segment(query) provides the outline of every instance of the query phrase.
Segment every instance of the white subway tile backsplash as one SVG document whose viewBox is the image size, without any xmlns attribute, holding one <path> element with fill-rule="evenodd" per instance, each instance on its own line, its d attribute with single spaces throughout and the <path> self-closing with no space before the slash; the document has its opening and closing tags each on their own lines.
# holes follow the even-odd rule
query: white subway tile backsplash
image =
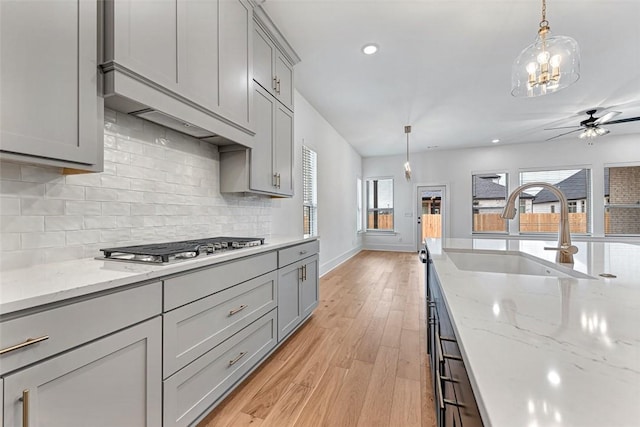
<svg viewBox="0 0 640 427">
<path fill-rule="evenodd" d="M 84 216 L 84 229 L 88 230 L 93 229 L 110 229 L 117 228 L 116 216 Z"/>
<path fill-rule="evenodd" d="M 0 195 L 4 196 L 25 197 L 44 197 L 45 191 L 45 185 L 40 183 L 6 180 L 0 180 Z"/>
<path fill-rule="evenodd" d="M 93 201 L 66 201 L 65 210 L 66 215 L 88 215 L 92 216 L 101 215 L 102 211 L 102 206 L 101 202 Z"/>
<path fill-rule="evenodd" d="M 127 203 L 119 202 L 102 202 L 102 215 L 128 216 L 131 214 L 131 204 Z"/>
<path fill-rule="evenodd" d="M 48 216 L 44 218 L 45 227 L 45 231 L 52 231 L 75 230 L 79 230 L 83 228 L 84 217 L 79 215 L 65 215 L 63 216 Z"/>
<path fill-rule="evenodd" d="M 57 183 L 55 184 L 47 184 L 45 187 L 45 198 L 53 199 L 74 200 L 85 200 L 85 187 L 78 185 L 73 185 L 61 184 Z"/>
<path fill-rule="evenodd" d="M 21 238 L 21 245 L 22 249 L 34 249 L 45 248 L 60 247 L 65 245 L 65 231 L 55 231 L 53 232 L 29 233 L 22 233 Z"/>
<path fill-rule="evenodd" d="M 40 232 L 44 231 L 44 216 L 14 216 L 8 215 L 0 217 L 0 231 L 4 236 L 4 233 L 29 232 Z"/>
<path fill-rule="evenodd" d="M 118 190 L 117 196 L 117 200 L 122 202 L 139 203 L 143 202 L 144 193 L 139 191 Z"/>
<path fill-rule="evenodd" d="M 5 251 L 12 251 L 19 250 L 21 247 L 20 233 L 3 233 L 0 242 L 0 250 Z"/>
<path fill-rule="evenodd" d="M 227 234 L 238 234 L 268 236 L 271 226 L 271 198 L 219 193 L 219 155 L 217 147 L 128 115 L 105 110 L 105 155 L 104 172 L 62 176 L 59 168 L 38 167 L 0 161 L 0 233 L 1 240 L 0 269 L 16 268 L 72 259 L 101 256 L 100 248 Z"/>
<path fill-rule="evenodd" d="M 95 188 L 91 187 L 86 189 L 86 200 L 97 201 L 116 201 L 118 198 L 118 190 L 109 188 Z"/>
<path fill-rule="evenodd" d="M 20 199 L 7 197 L 0 197 L 0 215 L 20 215 Z"/>
<path fill-rule="evenodd" d="M 153 204 L 145 204 L 133 203 L 132 205 L 131 203 L 131 208 L 130 215 L 134 216 L 143 215 L 154 215 L 156 212 L 156 206 Z"/>
<path fill-rule="evenodd" d="M 127 190 L 131 188 L 131 179 L 117 176 L 107 175 L 102 175 L 101 179 L 102 183 L 102 187 L 107 188 L 113 188 L 121 190 Z"/>
<path fill-rule="evenodd" d="M 85 187 L 101 187 L 101 174 L 74 174 L 65 176 L 65 183 L 72 185 L 79 185 Z"/>
<path fill-rule="evenodd" d="M 25 198 L 21 200 L 21 214 L 29 216 L 38 215 L 63 215 L 65 210 L 65 200 L 48 199 Z"/>
<path fill-rule="evenodd" d="M 81 230 L 77 231 L 66 231 L 66 245 L 70 246 L 100 242 L 100 230 Z"/>
<path fill-rule="evenodd" d="M 127 228 L 121 229 L 101 230 L 100 239 L 103 242 L 113 242 L 115 245 L 115 242 L 125 242 L 131 240 L 131 229 Z"/>
</svg>

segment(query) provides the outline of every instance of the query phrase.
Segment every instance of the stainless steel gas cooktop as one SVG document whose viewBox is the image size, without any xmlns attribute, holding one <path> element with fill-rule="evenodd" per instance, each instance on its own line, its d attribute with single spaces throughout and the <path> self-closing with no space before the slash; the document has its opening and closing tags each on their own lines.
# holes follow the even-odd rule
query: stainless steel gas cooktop
<svg viewBox="0 0 640 427">
<path fill-rule="evenodd" d="M 98 259 L 158 264 L 163 264 L 190 259 L 200 256 L 257 246 L 264 244 L 264 238 L 246 237 L 214 237 L 201 239 L 132 246 L 100 249 L 105 256 Z"/>
</svg>

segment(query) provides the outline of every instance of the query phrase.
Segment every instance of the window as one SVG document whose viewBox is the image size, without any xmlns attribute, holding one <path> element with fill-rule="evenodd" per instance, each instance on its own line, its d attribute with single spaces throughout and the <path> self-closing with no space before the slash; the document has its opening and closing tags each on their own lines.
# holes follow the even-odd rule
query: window
<svg viewBox="0 0 640 427">
<path fill-rule="evenodd" d="M 358 177 L 357 180 L 357 187 L 356 191 L 357 199 L 357 220 L 356 218 L 357 231 L 359 232 L 363 231 L 363 214 L 362 210 L 363 206 L 362 191 L 362 179 Z"/>
<path fill-rule="evenodd" d="M 640 235 L 640 166 L 628 166 L 624 167 L 613 167 L 605 168 L 604 173 L 604 199 L 605 206 L 604 221 L 605 235 Z"/>
<path fill-rule="evenodd" d="M 394 228 L 393 191 L 393 179 L 367 179 L 367 230 L 379 230 L 392 231 Z"/>
<path fill-rule="evenodd" d="M 506 199 L 508 195 L 507 188 L 507 179 L 508 175 L 505 173 L 486 173 L 472 175 L 472 204 L 473 220 L 472 231 L 476 233 L 493 232 L 506 233 L 508 230 L 508 222 L 500 216 L 506 203 Z"/>
<path fill-rule="evenodd" d="M 591 175 L 589 169 L 575 169 L 571 170 L 547 170 L 524 172 L 520 172 L 520 184 L 535 182 L 545 182 L 553 185 L 561 190 L 568 200 L 568 205 L 570 228 L 571 233 L 586 234 L 591 233 L 591 223 L 589 210 L 591 195 Z M 560 217 L 560 205 L 558 197 L 546 188 L 535 187 L 525 190 L 520 196 L 519 224 L 521 233 L 557 233 Z"/>
<path fill-rule="evenodd" d="M 317 235 L 317 153 L 303 145 L 302 151 L 303 155 L 303 231 L 304 235 Z"/>
</svg>

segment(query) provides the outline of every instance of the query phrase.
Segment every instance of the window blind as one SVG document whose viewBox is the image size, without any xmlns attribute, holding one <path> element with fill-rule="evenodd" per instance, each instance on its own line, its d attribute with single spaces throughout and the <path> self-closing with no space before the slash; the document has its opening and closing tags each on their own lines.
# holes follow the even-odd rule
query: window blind
<svg viewBox="0 0 640 427">
<path fill-rule="evenodd" d="M 303 158 L 303 217 L 304 235 L 317 235 L 317 153 L 304 145 L 302 150 Z"/>
</svg>

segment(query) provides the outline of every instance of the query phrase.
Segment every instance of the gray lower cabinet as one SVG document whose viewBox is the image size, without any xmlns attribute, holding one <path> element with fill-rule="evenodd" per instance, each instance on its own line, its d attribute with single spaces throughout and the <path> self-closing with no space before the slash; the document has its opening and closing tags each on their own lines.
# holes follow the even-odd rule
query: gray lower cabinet
<svg viewBox="0 0 640 427">
<path fill-rule="evenodd" d="M 39 426 L 62 427 L 83 425 L 92 427 L 135 426 L 156 427 L 161 425 L 161 321 L 160 316 L 105 337 L 4 377 L 4 426 Z"/>
<path fill-rule="evenodd" d="M 0 88 L 0 158 L 37 164 L 57 166 L 90 171 L 101 171 L 103 167 L 103 99 L 98 94 L 97 40 L 98 32 L 98 1 L 71 0 L 67 1 L 0 1 Z"/>
<path fill-rule="evenodd" d="M 276 316 L 275 309 L 265 315 L 220 344 L 163 382 L 164 402 L 164 426 L 189 426 L 205 411 L 226 393 L 274 348 L 277 343 Z"/>
<path fill-rule="evenodd" d="M 318 255 L 313 255 L 309 257 L 289 265 L 279 270 L 278 279 L 278 341 L 281 341 L 297 328 L 304 319 L 308 317 L 317 306 L 319 301 L 318 278 Z"/>
</svg>

